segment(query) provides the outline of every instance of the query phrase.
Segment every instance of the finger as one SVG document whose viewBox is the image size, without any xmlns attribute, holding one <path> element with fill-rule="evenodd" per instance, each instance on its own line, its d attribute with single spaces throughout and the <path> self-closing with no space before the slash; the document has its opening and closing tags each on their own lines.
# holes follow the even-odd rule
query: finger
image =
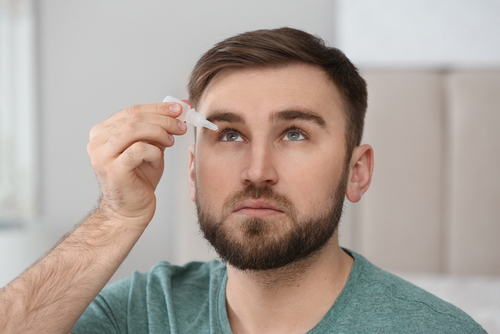
<svg viewBox="0 0 500 334">
<path fill-rule="evenodd" d="M 158 104 L 150 105 L 140 105 L 131 107 L 117 113 L 108 119 L 100 123 L 92 128 L 89 136 L 91 141 L 95 137 L 100 135 L 104 132 L 109 130 L 112 127 L 118 127 L 128 122 L 145 122 L 157 124 L 165 128 L 168 132 L 177 135 L 185 134 L 187 128 L 180 123 L 184 123 L 177 119 L 177 127 L 173 126 L 172 119 L 180 115 L 181 106 L 176 103 L 161 103 L 161 105 L 166 105 L 168 108 L 168 114 L 165 115 Z M 169 109 L 173 107 L 174 111 Z"/>
<path fill-rule="evenodd" d="M 174 118 L 179 116 L 182 111 L 182 107 L 180 104 L 172 102 L 163 102 L 159 103 L 151 104 L 136 105 L 132 106 L 121 111 L 112 116 L 107 120 L 102 123 L 107 126 L 110 123 L 112 123 L 118 119 L 128 115 L 145 113 L 169 116 Z"/>
<path fill-rule="evenodd" d="M 94 154 L 105 146 L 109 142 L 113 149 L 106 149 L 105 155 L 113 157 L 122 152 L 135 141 L 147 141 L 157 146 L 162 149 L 172 146 L 176 140 L 169 134 L 181 135 L 186 133 L 187 128 L 184 122 L 166 116 L 151 114 L 136 114 L 128 116 L 128 119 L 121 119 L 112 125 L 98 130 L 91 135 L 92 137 L 87 146 L 87 153 L 92 158 Z M 168 142 L 165 136 L 157 127 L 161 127 L 166 133 L 168 137 Z M 158 138 L 154 131 L 160 131 Z"/>
<path fill-rule="evenodd" d="M 124 122 L 154 124 L 162 127 L 166 131 L 170 134 L 177 135 L 181 135 L 185 133 L 187 129 L 184 122 L 174 118 L 162 115 L 152 114 L 142 113 L 144 114 L 133 114 L 127 117 L 126 121 Z"/>
<path fill-rule="evenodd" d="M 168 133 L 174 135 L 181 135 L 185 133 L 187 129 L 185 123 L 179 120 L 170 117 L 158 115 L 150 114 L 133 114 L 124 119 L 121 119 L 104 129 L 102 133 L 106 132 L 109 137 L 118 135 L 125 131 L 135 130 L 133 129 L 142 125 L 158 126 Z"/>
<path fill-rule="evenodd" d="M 141 142 L 136 142 L 125 150 L 119 157 L 117 162 L 119 162 L 119 169 L 122 169 L 123 172 L 129 172 L 135 169 L 140 166 L 144 162 L 149 162 L 152 167 L 158 169 L 163 165 L 163 154 L 162 150 L 155 146 L 147 143 Z"/>
<path fill-rule="evenodd" d="M 171 147 L 175 141 L 173 136 L 166 131 L 161 127 L 157 125 L 144 123 L 126 123 L 121 129 L 114 134 L 110 136 L 106 143 L 103 145 L 103 149 L 106 151 L 105 155 L 110 156 L 115 156 L 123 152 L 132 145 L 137 142 L 148 142 L 160 148 Z"/>
</svg>

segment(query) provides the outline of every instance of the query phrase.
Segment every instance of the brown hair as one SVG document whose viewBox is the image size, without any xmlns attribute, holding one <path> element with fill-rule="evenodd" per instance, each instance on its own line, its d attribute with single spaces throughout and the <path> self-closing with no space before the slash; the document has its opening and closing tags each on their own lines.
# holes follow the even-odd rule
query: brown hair
<svg viewBox="0 0 500 334">
<path fill-rule="evenodd" d="M 272 30 L 259 30 L 248 32 L 231 37 L 218 43 L 201 57 L 193 69 L 188 86 L 189 98 L 193 106 L 197 106 L 204 90 L 210 82 L 220 71 L 228 69 L 239 69 L 281 67 L 296 63 L 303 63 L 318 66 L 323 69 L 327 76 L 337 87 L 342 95 L 347 123 L 345 142 L 348 155 L 345 158 L 350 158 L 353 149 L 360 144 L 362 137 L 367 104 L 367 95 L 366 82 L 359 74 L 357 69 L 339 49 L 326 46 L 324 41 L 320 38 L 296 29 L 286 27 Z"/>
</svg>

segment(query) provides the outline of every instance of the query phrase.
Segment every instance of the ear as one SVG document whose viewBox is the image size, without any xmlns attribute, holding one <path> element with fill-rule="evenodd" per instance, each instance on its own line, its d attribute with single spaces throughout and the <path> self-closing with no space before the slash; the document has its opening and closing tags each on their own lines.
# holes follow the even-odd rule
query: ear
<svg viewBox="0 0 500 334">
<path fill-rule="evenodd" d="M 193 202 L 197 201 L 196 200 L 196 196 L 195 195 L 196 193 L 195 188 L 196 190 L 195 183 L 195 166 L 194 157 L 195 145 L 191 145 L 189 149 L 190 155 L 189 171 L 189 175 L 191 191 L 190 197 Z"/>
<path fill-rule="evenodd" d="M 373 168 L 374 164 L 374 156 L 372 147 L 369 145 L 362 145 L 354 148 L 350 163 L 350 168 L 346 193 L 347 198 L 354 203 L 358 202 L 369 187 L 372 179 Z"/>
</svg>

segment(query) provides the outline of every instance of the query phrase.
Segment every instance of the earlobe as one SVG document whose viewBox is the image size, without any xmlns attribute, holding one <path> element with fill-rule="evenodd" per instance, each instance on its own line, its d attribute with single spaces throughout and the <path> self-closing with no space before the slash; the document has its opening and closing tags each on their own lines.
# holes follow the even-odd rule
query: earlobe
<svg viewBox="0 0 500 334">
<path fill-rule="evenodd" d="M 359 201 L 364 193 L 367 191 L 370 185 L 372 177 L 374 162 L 374 156 L 372 146 L 364 144 L 355 148 L 353 152 L 350 164 L 350 169 L 346 193 L 347 198 L 354 203 Z"/>
<path fill-rule="evenodd" d="M 191 191 L 190 197 L 193 202 L 196 202 L 196 193 L 195 188 L 196 190 L 195 181 L 195 166 L 194 157 L 195 145 L 191 145 L 189 149 L 190 153 L 189 174 L 190 183 Z"/>
</svg>

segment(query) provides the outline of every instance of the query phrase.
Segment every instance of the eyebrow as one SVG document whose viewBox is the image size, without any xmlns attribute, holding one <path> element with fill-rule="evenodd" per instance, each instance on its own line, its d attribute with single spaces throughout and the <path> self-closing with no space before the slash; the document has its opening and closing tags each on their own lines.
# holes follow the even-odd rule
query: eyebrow
<svg viewBox="0 0 500 334">
<path fill-rule="evenodd" d="M 279 112 L 273 113 L 270 117 L 270 122 L 284 121 L 299 120 L 312 121 L 321 127 L 326 129 L 326 122 L 322 116 L 313 111 L 309 110 L 285 110 Z"/>
<path fill-rule="evenodd" d="M 216 111 L 210 114 L 209 114 L 207 118 L 206 119 L 211 122 L 217 122 L 238 123 L 245 124 L 245 120 L 244 116 L 231 112 L 225 111 Z"/>
<path fill-rule="evenodd" d="M 270 122 L 287 121 L 300 120 L 311 121 L 323 128 L 326 128 L 326 122 L 322 116 L 313 111 L 307 109 L 301 110 L 295 109 L 290 110 L 285 110 L 277 112 L 271 114 L 269 118 Z M 206 119 L 211 122 L 219 122 L 236 123 L 245 124 L 245 117 L 236 113 L 228 111 L 220 110 L 209 114 Z"/>
</svg>

